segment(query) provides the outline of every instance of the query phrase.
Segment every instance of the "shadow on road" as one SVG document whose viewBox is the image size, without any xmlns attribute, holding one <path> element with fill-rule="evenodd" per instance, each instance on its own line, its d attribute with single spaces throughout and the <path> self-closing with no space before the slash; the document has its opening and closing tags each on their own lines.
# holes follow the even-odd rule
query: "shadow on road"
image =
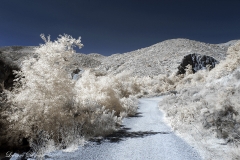
<svg viewBox="0 0 240 160">
<path fill-rule="evenodd" d="M 141 113 L 142 114 L 141 112 L 137 112 L 135 115 L 131 115 L 126 118 L 138 117 L 142 117 Z"/>
<path fill-rule="evenodd" d="M 134 132 L 128 131 L 131 129 L 129 128 L 125 128 L 123 125 L 122 128 L 116 132 L 114 132 L 114 133 L 99 139 L 100 138 L 94 138 L 89 141 L 96 142 L 99 146 L 102 142 L 106 142 L 117 143 L 126 139 L 127 138 L 142 138 L 148 136 L 159 134 L 170 134 L 173 132 L 160 132 L 146 131 L 142 131 Z"/>
</svg>

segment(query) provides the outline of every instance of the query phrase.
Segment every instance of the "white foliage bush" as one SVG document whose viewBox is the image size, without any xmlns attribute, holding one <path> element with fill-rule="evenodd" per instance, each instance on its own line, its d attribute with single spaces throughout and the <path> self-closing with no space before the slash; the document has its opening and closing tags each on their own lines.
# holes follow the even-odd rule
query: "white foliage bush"
<svg viewBox="0 0 240 160">
<path fill-rule="evenodd" d="M 175 90 L 175 82 L 177 82 L 180 78 L 175 76 L 173 74 L 169 76 L 163 75 L 155 76 L 151 77 L 147 76 L 148 77 L 141 77 L 135 78 L 137 77 L 131 79 L 131 83 L 133 87 L 134 88 L 135 88 L 132 94 L 137 96 L 138 97 L 150 97 L 162 95 L 164 93 Z"/>
<path fill-rule="evenodd" d="M 123 81 L 122 80 L 125 74 L 124 75 L 110 76 L 112 75 L 96 77 L 93 73 L 90 73 L 90 71 L 87 71 L 82 74 L 82 78 L 79 79 L 76 83 L 75 87 L 78 97 L 78 101 L 95 101 L 101 105 L 106 107 L 106 109 L 114 110 L 118 116 L 121 112 L 128 110 L 127 114 L 133 114 L 136 112 L 137 106 L 136 102 L 137 100 L 133 97 L 129 97 L 129 94 L 131 94 L 132 89 L 130 85 L 130 80 L 126 79 L 125 78 L 125 82 Z M 131 113 L 128 109 L 125 108 L 130 108 L 128 107 L 132 108 L 132 109 Z M 123 103 L 130 104 L 131 104 L 131 106 L 127 106 Z"/>
<path fill-rule="evenodd" d="M 9 96 L 9 100 L 12 104 L 12 108 L 16 110 L 12 115 L 9 120 L 15 122 L 15 129 L 25 132 L 22 136 L 29 139 L 29 140 L 33 145 L 39 137 L 39 132 L 44 132 L 50 135 L 55 142 L 67 145 L 65 139 L 70 132 L 75 132 L 73 136 L 79 135 L 81 131 L 79 119 L 72 114 L 72 108 L 76 107 L 80 108 L 82 104 L 76 104 L 74 99 L 75 95 L 74 86 L 74 82 L 69 77 L 65 69 L 67 64 L 65 59 L 69 59 L 74 53 L 72 49 L 72 45 L 77 45 L 80 49 L 82 46 L 80 39 L 75 39 L 68 35 L 61 36 L 54 42 L 50 41 L 50 37 L 46 38 L 41 34 L 42 39 L 46 42 L 42 45 L 34 50 L 38 54 L 38 58 L 30 58 L 22 63 L 21 71 L 17 73 L 19 78 L 15 80 L 20 83 Z"/>
<path fill-rule="evenodd" d="M 209 75 L 208 79 L 211 80 L 211 79 L 213 80 L 217 78 L 222 78 L 220 77 L 226 76 L 231 73 L 238 68 L 239 68 L 240 60 L 240 56 L 239 52 L 240 48 L 239 42 L 240 43 L 239 41 L 235 43 L 235 44 L 228 48 L 226 60 L 222 61 L 221 62 L 218 66 L 219 67 L 214 68 L 214 72 L 210 75 Z"/>
<path fill-rule="evenodd" d="M 50 37 L 45 38 L 43 34 L 41 36 L 45 43 L 36 48 L 37 57 L 23 61 L 20 73 L 16 71 L 17 77 L 14 90 L 8 93 L 8 99 L 11 104 L 11 116 L 8 116 L 8 121 L 14 123 L 8 128 L 12 128 L 16 133 L 21 131 L 22 135 L 16 135 L 16 139 L 27 138 L 33 148 L 40 154 L 46 149 L 49 148 L 47 144 L 56 145 L 51 148 L 63 148 L 78 141 L 81 142 L 83 138 L 108 134 L 115 130 L 117 126 L 121 121 L 124 116 L 135 113 L 137 108 L 137 101 L 134 97 L 127 95 L 122 91 L 122 87 L 129 88 L 129 82 L 119 82 L 124 75 L 119 75 L 115 77 L 111 76 L 107 76 L 97 77 L 89 71 L 86 71 L 79 80 L 72 80 L 66 68 L 74 53 L 73 46 L 83 47 L 80 38 L 75 39 L 68 35 L 62 35 L 55 41 L 50 41 Z"/>
</svg>

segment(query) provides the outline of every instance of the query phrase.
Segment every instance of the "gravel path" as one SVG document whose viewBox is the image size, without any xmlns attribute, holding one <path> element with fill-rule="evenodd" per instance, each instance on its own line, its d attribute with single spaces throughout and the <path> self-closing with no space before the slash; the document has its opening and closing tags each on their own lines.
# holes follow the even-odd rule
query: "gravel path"
<svg viewBox="0 0 240 160">
<path fill-rule="evenodd" d="M 70 160 L 68 159 L 97 160 L 144 160 L 148 159 L 153 160 L 197 160 L 201 159 L 197 152 L 190 146 L 184 141 L 177 136 L 172 132 L 170 127 L 166 125 L 163 121 L 163 114 L 158 107 L 158 103 L 161 99 L 161 97 L 157 98 L 152 98 L 140 99 L 139 114 L 135 117 L 126 118 L 123 124 L 123 128 L 119 132 L 109 136 L 102 140 L 97 140 L 90 142 L 83 147 L 79 147 L 75 152 L 66 152 L 58 151 L 44 157 L 47 159 Z"/>
</svg>

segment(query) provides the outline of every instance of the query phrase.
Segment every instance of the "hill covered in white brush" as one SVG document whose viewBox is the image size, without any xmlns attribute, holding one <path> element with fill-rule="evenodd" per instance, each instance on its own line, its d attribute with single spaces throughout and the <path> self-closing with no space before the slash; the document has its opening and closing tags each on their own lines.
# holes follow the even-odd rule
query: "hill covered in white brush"
<svg viewBox="0 0 240 160">
<path fill-rule="evenodd" d="M 55 42 L 42 35 L 45 44 L 35 47 L 26 47 L 16 46 L 0 48 L 1 97 L 0 112 L 0 149 L 6 151 L 10 150 L 14 152 L 18 150 L 27 151 L 31 148 L 31 156 L 40 157 L 47 152 L 68 147 L 74 143 L 79 144 L 88 139 L 95 136 L 105 136 L 117 130 L 121 124 L 121 120 L 127 116 L 134 115 L 137 111 L 137 98 L 149 96 L 166 95 L 161 103 L 160 107 L 166 114 L 166 119 L 172 127 L 178 131 L 186 140 L 198 149 L 204 159 L 218 159 L 222 157 L 229 159 L 240 158 L 238 146 L 240 137 L 239 97 L 240 61 L 240 41 L 232 41 L 221 44 L 209 44 L 186 39 L 177 39 L 167 40 L 145 48 L 122 54 L 116 54 L 109 56 L 105 56 L 94 53 L 90 54 L 74 53 L 74 46 L 83 47 L 81 40 L 67 35 L 60 36 Z M 186 72 L 179 74 L 178 69 L 180 65 Z M 188 54 L 191 59 L 184 60 Z M 198 70 L 192 69 L 197 66 Z"/>
<path fill-rule="evenodd" d="M 142 76 L 156 76 L 161 74 L 165 74 L 169 73 L 170 74 L 176 71 L 178 66 L 181 62 L 184 56 L 193 53 L 197 53 L 214 57 L 219 60 L 223 60 L 225 58 L 228 45 L 209 44 L 191 40 L 185 39 L 173 39 L 171 40 L 167 40 L 156 44 L 149 47 L 130 52 L 122 54 L 111 55 L 111 56 L 99 59 L 103 64 L 99 67 L 101 70 L 105 70 L 112 74 L 117 74 L 127 70 L 132 71 L 133 75 L 141 77 Z"/>
</svg>

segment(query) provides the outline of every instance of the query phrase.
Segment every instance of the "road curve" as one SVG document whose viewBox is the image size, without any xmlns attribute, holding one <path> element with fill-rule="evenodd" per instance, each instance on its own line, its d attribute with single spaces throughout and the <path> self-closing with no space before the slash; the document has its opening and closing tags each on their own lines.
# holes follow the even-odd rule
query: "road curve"
<svg viewBox="0 0 240 160">
<path fill-rule="evenodd" d="M 172 132 L 170 127 L 165 124 L 163 120 L 163 113 L 159 110 L 158 103 L 161 99 L 161 97 L 156 98 L 148 98 L 140 99 L 139 112 L 138 116 L 124 119 L 123 125 L 124 125 L 122 130 L 116 134 L 112 135 L 101 141 L 96 142 L 90 142 L 86 145 L 73 152 L 66 152 L 60 151 L 54 152 L 46 156 L 45 155 L 45 159 L 50 159 L 67 160 L 71 159 L 92 160 L 155 160 L 199 160 L 201 159 L 199 155 L 194 148 L 190 146 L 184 141 L 177 136 Z"/>
</svg>

